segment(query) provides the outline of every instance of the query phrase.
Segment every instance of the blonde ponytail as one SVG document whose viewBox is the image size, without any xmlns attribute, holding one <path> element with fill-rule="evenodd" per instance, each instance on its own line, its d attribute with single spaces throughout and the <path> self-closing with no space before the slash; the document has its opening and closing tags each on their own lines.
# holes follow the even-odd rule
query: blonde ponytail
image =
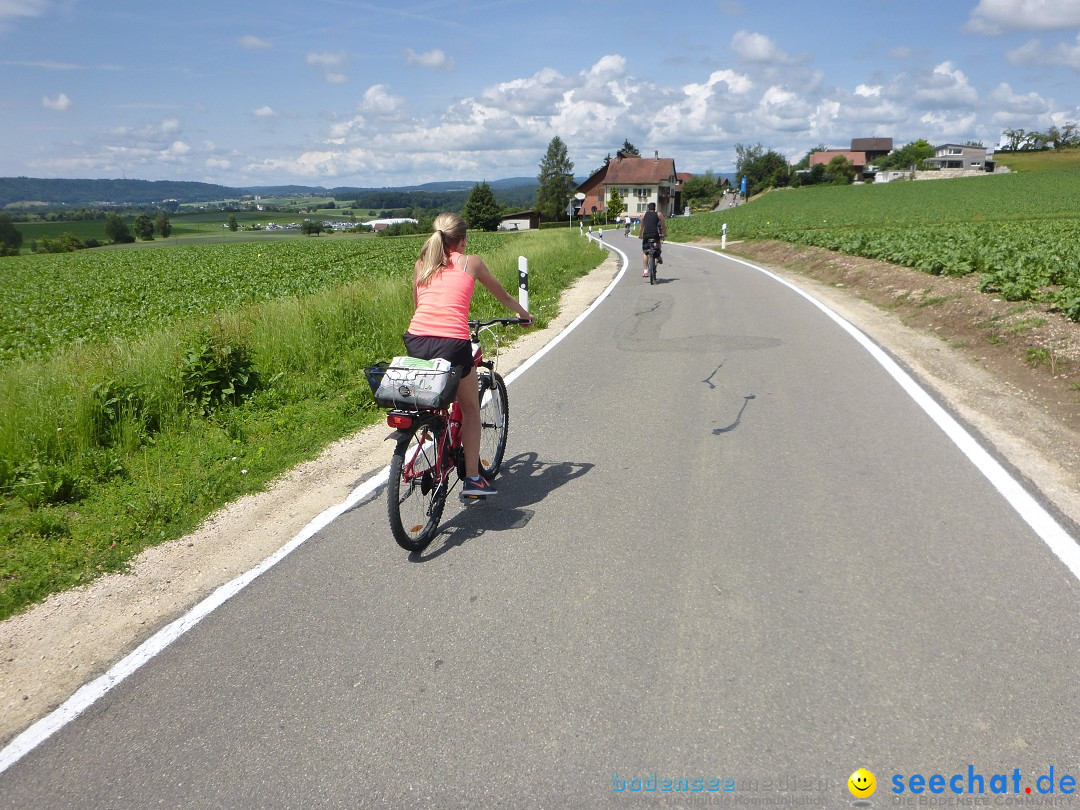
<svg viewBox="0 0 1080 810">
<path fill-rule="evenodd" d="M 433 276 L 450 262 L 450 248 L 461 244 L 465 239 L 467 227 L 462 217 L 454 213 L 444 213 L 436 217 L 433 226 L 433 234 L 425 243 L 419 255 L 420 269 L 416 282 L 416 286 L 423 286 L 429 283 Z"/>
</svg>

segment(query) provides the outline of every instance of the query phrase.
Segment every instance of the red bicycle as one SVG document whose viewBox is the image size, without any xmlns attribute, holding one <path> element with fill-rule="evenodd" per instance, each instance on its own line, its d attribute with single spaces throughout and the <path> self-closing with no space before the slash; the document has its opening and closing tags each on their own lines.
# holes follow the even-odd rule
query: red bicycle
<svg viewBox="0 0 1080 810">
<path fill-rule="evenodd" d="M 449 407 L 406 409 L 394 408 L 387 413 L 387 424 L 395 430 L 396 445 L 390 467 L 387 504 L 390 527 L 396 542 L 404 549 L 415 552 L 425 549 L 436 536 L 447 496 L 456 484 L 466 477 L 464 453 L 461 438 L 461 410 L 455 399 Z M 481 429 L 480 474 L 489 480 L 495 477 L 500 469 L 506 447 L 508 423 L 508 401 L 506 385 L 496 369 L 494 360 L 484 360 L 480 334 L 485 332 L 496 335 L 491 326 L 528 323 L 520 318 L 498 318 L 469 321 L 480 399 Z M 376 389 L 378 369 L 368 369 L 369 383 Z"/>
</svg>

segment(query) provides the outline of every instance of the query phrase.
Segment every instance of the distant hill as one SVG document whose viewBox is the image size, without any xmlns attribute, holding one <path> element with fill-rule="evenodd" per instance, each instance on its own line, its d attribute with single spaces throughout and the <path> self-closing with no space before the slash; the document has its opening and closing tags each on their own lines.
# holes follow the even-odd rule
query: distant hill
<svg viewBox="0 0 1080 810">
<path fill-rule="evenodd" d="M 252 196 L 271 197 L 325 196 L 348 202 L 358 202 L 361 207 L 384 209 L 417 206 L 428 208 L 460 208 L 477 181 L 445 181 L 412 186 L 379 188 L 303 186 L 294 185 L 245 187 L 241 188 L 187 181 L 154 181 L 119 179 L 48 179 L 21 177 L 0 178 L 0 206 L 39 204 L 76 207 L 106 204 L 139 206 L 159 204 L 169 199 L 182 203 L 204 203 Z M 518 177 L 488 182 L 500 202 L 513 206 L 529 205 L 538 185 L 536 178 Z"/>
<path fill-rule="evenodd" d="M 182 181 L 154 181 L 119 179 L 46 179 L 22 177 L 0 178 L 0 207 L 18 203 L 44 203 L 50 205 L 82 206 L 106 203 L 125 205 L 145 205 L 174 199 L 183 202 L 205 202 L 241 196 L 244 191 L 219 185 Z"/>
</svg>

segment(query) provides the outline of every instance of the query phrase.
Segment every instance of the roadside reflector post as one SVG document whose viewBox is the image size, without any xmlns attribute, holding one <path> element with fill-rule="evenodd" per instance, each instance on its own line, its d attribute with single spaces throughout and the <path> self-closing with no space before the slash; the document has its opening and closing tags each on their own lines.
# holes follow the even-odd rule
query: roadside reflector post
<svg viewBox="0 0 1080 810">
<path fill-rule="evenodd" d="M 528 312 L 528 259 L 523 256 L 519 256 L 518 266 L 519 280 L 519 302 L 524 309 Z"/>
<path fill-rule="evenodd" d="M 727 235 L 727 224 L 723 222 L 722 227 L 722 238 L 721 249 L 726 251 Z"/>
</svg>

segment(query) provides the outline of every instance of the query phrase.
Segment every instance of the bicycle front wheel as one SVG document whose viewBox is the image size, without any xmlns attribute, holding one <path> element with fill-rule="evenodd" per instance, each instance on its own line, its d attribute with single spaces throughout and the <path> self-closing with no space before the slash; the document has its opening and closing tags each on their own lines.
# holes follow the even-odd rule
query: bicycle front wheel
<svg viewBox="0 0 1080 810">
<path fill-rule="evenodd" d="M 499 373 L 486 369 L 478 369 L 478 380 L 480 404 L 481 434 L 479 468 L 481 475 L 490 480 L 498 474 L 504 456 L 507 439 L 508 421 L 508 398 L 505 383 Z"/>
<path fill-rule="evenodd" d="M 449 484 L 448 476 L 441 473 L 439 466 L 439 447 L 443 434 L 439 425 L 419 424 L 410 429 L 399 439 L 391 462 L 388 487 L 388 516 L 392 533 L 399 546 L 410 551 L 422 551 L 435 537 L 444 506 Z"/>
</svg>

